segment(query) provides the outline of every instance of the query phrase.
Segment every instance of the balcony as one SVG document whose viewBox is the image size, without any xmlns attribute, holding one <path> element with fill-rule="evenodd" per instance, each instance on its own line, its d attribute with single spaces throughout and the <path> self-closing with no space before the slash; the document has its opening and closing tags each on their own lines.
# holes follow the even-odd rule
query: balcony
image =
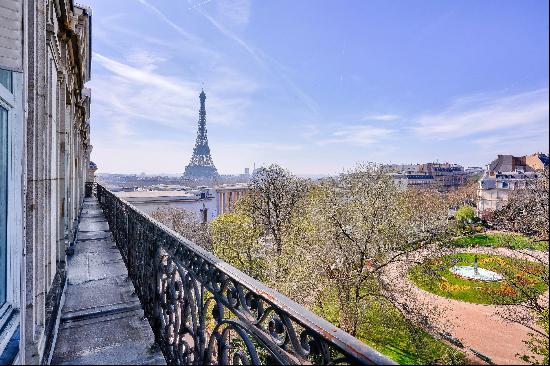
<svg viewBox="0 0 550 366">
<path fill-rule="evenodd" d="M 74 253 L 67 258 L 67 282 L 57 335 L 57 340 L 51 363 L 56 364 L 165 364 L 164 358 L 154 345 L 154 336 L 148 323 L 144 317 L 141 305 L 130 280 L 123 260 L 114 242 L 104 215 L 95 197 L 87 197 L 83 204 L 77 236 L 74 246 L 69 250 Z"/>
<path fill-rule="evenodd" d="M 129 361 L 135 363 L 208 364 L 394 364 L 388 358 L 303 307 L 224 262 L 147 216 L 100 185 L 87 185 L 87 194 L 92 197 L 87 199 L 80 227 L 79 239 L 75 245 L 75 257 L 87 247 L 87 242 L 101 238 L 104 258 L 95 261 L 71 259 L 69 263 L 69 285 L 53 362 L 82 363 L 99 360 L 104 363 Z M 110 273 L 104 277 L 126 275 L 132 281 L 109 287 L 86 285 L 79 291 L 71 281 L 78 275 L 85 285 L 90 273 Z M 102 329 L 104 344 L 91 347 L 83 344 L 90 329 Z M 106 303 L 93 309 L 71 310 L 70 306 L 82 295 L 92 302 Z M 65 325 L 87 318 L 77 332 L 66 332 Z M 115 343 L 114 338 L 133 347 L 126 352 Z M 71 357 L 83 347 L 91 348 L 85 356 Z M 103 316 L 102 327 L 92 320 Z M 133 359 L 117 359 L 131 352 Z M 108 348 L 109 342 L 114 342 L 115 346 Z M 88 356 L 99 348 L 94 357 Z M 147 321 L 151 328 L 142 325 Z M 165 359 L 158 359 L 161 352 Z"/>
</svg>

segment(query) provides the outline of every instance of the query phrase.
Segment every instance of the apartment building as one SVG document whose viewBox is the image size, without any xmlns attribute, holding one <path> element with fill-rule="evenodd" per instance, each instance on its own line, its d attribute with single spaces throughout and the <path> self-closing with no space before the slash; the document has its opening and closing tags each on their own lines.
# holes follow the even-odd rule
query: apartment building
<svg viewBox="0 0 550 366">
<path fill-rule="evenodd" d="M 399 189 L 404 190 L 414 188 L 435 188 L 436 184 L 435 180 L 433 176 L 429 174 L 423 173 L 403 172 L 405 173 L 399 173 L 393 174 L 393 180 L 395 184 Z"/>
<path fill-rule="evenodd" d="M 470 176 L 472 176 L 472 172 L 466 172 L 461 165 L 448 163 L 437 163 L 407 164 L 392 164 L 384 166 L 392 176 L 396 185 L 401 189 L 414 188 L 425 188 L 436 189 L 442 192 L 448 191 L 466 184 Z"/>
<path fill-rule="evenodd" d="M 524 189 L 529 180 L 538 179 L 541 177 L 541 171 L 548 168 L 549 159 L 547 155 L 540 153 L 516 157 L 512 155 L 498 155 L 496 159 L 486 166 L 486 170 L 483 176 L 479 181 L 477 211 L 479 216 L 483 218 L 488 218 L 494 211 L 502 209 L 508 201 L 511 192 L 520 189 Z"/>
<path fill-rule="evenodd" d="M 447 163 L 427 163 L 421 165 L 418 171 L 433 176 L 436 188 L 440 191 L 444 192 L 462 186 L 466 184 L 470 175 L 465 171 L 463 166 L 457 164 Z"/>
</svg>

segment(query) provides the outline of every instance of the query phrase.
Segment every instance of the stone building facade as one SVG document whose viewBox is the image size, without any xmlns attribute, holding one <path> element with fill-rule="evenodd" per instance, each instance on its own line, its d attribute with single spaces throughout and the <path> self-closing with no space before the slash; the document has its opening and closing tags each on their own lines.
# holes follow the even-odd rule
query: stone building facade
<svg viewBox="0 0 550 366">
<path fill-rule="evenodd" d="M 392 174 L 394 181 L 400 189 L 419 188 L 436 189 L 441 192 L 446 192 L 460 187 L 466 184 L 475 172 L 466 172 L 462 166 L 457 164 L 448 163 L 430 162 L 432 163 L 412 164 L 392 164 L 384 166 L 390 174 Z"/>
<path fill-rule="evenodd" d="M 217 203 L 214 197 L 214 191 L 212 188 L 202 187 L 197 189 L 185 190 L 151 191 L 146 190 L 127 192 L 116 192 L 117 196 L 132 204 L 144 213 L 150 215 L 158 209 L 175 208 L 187 211 L 192 214 L 197 222 L 210 222 L 218 216 Z"/>
<path fill-rule="evenodd" d="M 417 189 L 434 189 L 436 186 L 435 180 L 433 176 L 429 174 L 425 173 L 397 173 L 392 175 L 393 180 L 395 185 L 401 190 L 405 190 L 414 188 Z"/>
<path fill-rule="evenodd" d="M 470 175 L 465 172 L 463 167 L 461 165 L 448 163 L 427 163 L 421 165 L 419 171 L 426 174 L 433 176 L 435 186 L 439 191 L 444 192 L 457 188 L 466 184 Z"/>
<path fill-rule="evenodd" d="M 477 193 L 478 197 L 477 208 L 477 215 L 488 220 L 495 211 L 502 209 L 507 204 L 511 192 L 516 190 L 525 189 L 528 181 L 542 178 L 541 172 L 545 169 L 548 169 L 549 159 L 545 154 L 538 153 L 535 154 L 517 157 L 510 155 L 498 155 L 496 159 L 487 165 L 486 171 L 480 180 Z"/>
<path fill-rule="evenodd" d="M 250 189 L 248 184 L 230 184 L 226 185 L 218 186 L 215 188 L 217 197 L 217 210 L 219 215 L 233 211 L 234 208 L 237 201 L 247 193 Z"/>
<path fill-rule="evenodd" d="M 0 197 L 0 207 L 6 223 L 1 229 L 0 287 L 5 295 L 0 297 L 0 363 L 45 364 L 49 362 L 56 335 L 66 276 L 65 267 L 67 250 L 74 240 L 84 193 L 84 187 L 91 149 L 89 137 L 90 92 L 84 85 L 90 79 L 91 43 L 91 10 L 78 6 L 71 0 L 0 0 L 0 93 L 1 131 L 5 138 L 1 138 L 0 178 L 8 184 Z"/>
<path fill-rule="evenodd" d="M 225 213 L 232 212 L 235 207 L 236 202 L 248 192 L 249 188 L 248 184 L 241 183 L 239 184 L 226 184 L 210 188 L 204 186 L 193 189 L 181 190 L 165 190 L 167 191 L 154 190 L 150 191 L 146 190 L 116 192 L 117 196 L 132 204 L 144 213 L 150 215 L 158 209 L 169 207 L 175 208 L 187 211 L 193 214 L 198 222 L 206 223 L 214 220 L 217 216 Z"/>
</svg>

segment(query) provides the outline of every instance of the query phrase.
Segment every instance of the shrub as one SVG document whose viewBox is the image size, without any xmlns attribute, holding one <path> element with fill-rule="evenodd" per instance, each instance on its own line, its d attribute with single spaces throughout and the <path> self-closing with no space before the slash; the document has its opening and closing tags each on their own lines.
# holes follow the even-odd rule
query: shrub
<svg viewBox="0 0 550 366">
<path fill-rule="evenodd" d="M 468 205 L 464 205 L 458 209 L 456 213 L 455 218 L 458 224 L 462 226 L 466 226 L 468 224 L 472 223 L 476 217 L 474 208 L 472 206 Z"/>
</svg>

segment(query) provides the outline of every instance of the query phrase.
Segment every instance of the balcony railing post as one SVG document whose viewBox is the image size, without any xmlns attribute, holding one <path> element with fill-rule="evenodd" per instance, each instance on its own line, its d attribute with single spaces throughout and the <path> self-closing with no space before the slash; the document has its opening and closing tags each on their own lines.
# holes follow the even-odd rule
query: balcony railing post
<svg viewBox="0 0 550 366">
<path fill-rule="evenodd" d="M 162 279 L 162 275 L 159 268 L 160 264 L 161 256 L 160 243 L 157 244 L 155 232 L 145 231 L 145 237 L 149 245 L 152 246 L 152 255 L 150 259 L 152 263 L 151 269 L 153 273 L 154 284 L 152 290 L 152 303 L 150 307 L 152 311 L 149 319 L 154 330 L 156 342 L 161 346 L 161 349 L 163 349 L 161 333 L 160 331 L 162 324 L 160 317 L 161 315 L 159 304 L 160 304 L 160 289 L 159 285 Z"/>
<path fill-rule="evenodd" d="M 110 197 L 111 199 L 114 203 L 114 211 L 113 215 L 114 231 L 113 233 L 116 244 L 119 245 L 118 232 L 118 201 L 116 198 Z"/>
<path fill-rule="evenodd" d="M 125 220 L 125 247 L 128 248 L 128 256 L 133 259 L 133 251 L 131 256 L 130 254 L 130 250 L 131 246 L 129 244 L 130 240 L 129 239 L 129 222 L 128 217 L 129 219 L 129 213 L 127 208 L 125 208 L 124 213 L 125 211 L 125 216 L 124 214 Z"/>
</svg>

